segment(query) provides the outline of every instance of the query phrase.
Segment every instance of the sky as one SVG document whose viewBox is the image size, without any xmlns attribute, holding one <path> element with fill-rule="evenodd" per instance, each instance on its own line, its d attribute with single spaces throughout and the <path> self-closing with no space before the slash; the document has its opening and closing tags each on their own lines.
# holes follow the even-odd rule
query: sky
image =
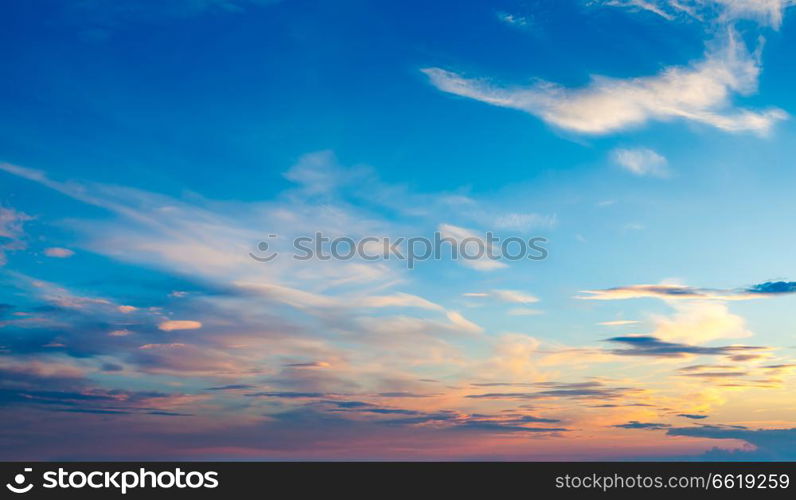
<svg viewBox="0 0 796 500">
<path fill-rule="evenodd" d="M 792 71 L 796 32 L 792 0 L 515 0 L 475 2 L 248 0 L 101 1 L 32 0 L 0 6 L 0 356 L 0 459 L 10 460 L 796 460 L 796 344 L 794 246 L 796 127 L 796 74 Z M 297 259 L 295 241 L 319 237 L 357 243 L 368 252 L 347 257 Z M 410 238 L 447 241 L 440 254 L 406 261 L 404 244 Z M 510 258 L 510 248 L 488 240 L 537 242 L 537 251 Z M 450 251 L 467 240 L 494 255 L 465 258 Z"/>
</svg>

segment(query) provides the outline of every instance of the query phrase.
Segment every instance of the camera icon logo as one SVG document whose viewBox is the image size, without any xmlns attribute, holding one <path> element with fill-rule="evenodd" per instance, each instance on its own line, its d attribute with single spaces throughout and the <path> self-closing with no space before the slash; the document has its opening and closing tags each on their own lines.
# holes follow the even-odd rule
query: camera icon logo
<svg viewBox="0 0 796 500">
<path fill-rule="evenodd" d="M 21 473 L 17 473 L 14 478 L 14 484 L 8 483 L 7 482 L 6 486 L 11 492 L 19 494 L 26 493 L 32 489 L 34 485 L 30 484 L 23 486 L 26 481 L 25 475 Z M 24 471 L 25 473 L 32 472 L 32 468 L 25 468 Z"/>
</svg>

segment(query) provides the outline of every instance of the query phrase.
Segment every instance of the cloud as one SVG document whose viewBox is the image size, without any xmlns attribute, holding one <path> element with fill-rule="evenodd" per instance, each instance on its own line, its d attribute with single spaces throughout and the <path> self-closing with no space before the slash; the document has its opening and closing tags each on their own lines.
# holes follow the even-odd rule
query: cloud
<svg viewBox="0 0 796 500">
<path fill-rule="evenodd" d="M 782 295 L 796 293 L 796 283 L 780 281 L 778 282 L 768 282 L 737 289 L 714 289 L 700 288 L 676 284 L 646 284 L 623 286 L 599 290 L 583 290 L 576 298 L 586 300 L 620 300 L 642 298 L 656 298 L 666 300 L 716 300 L 723 301 L 756 299 L 768 296 Z"/>
<path fill-rule="evenodd" d="M 763 354 L 740 354 L 736 355 L 733 355 L 729 357 L 730 360 L 738 362 L 752 361 L 756 360 L 765 359 L 767 356 Z"/>
<path fill-rule="evenodd" d="M 68 258 L 74 255 L 74 251 L 65 248 L 55 247 L 51 247 L 44 250 L 44 254 L 48 257 L 57 258 Z"/>
<path fill-rule="evenodd" d="M 634 8 L 650 12 L 670 21 L 675 19 L 675 15 L 669 12 L 660 6 L 656 0 L 603 0 L 603 4 L 610 6 L 616 6 L 630 8 Z"/>
<path fill-rule="evenodd" d="M 493 340 L 491 356 L 486 360 L 478 363 L 469 369 L 468 375 L 481 380 L 494 380 L 531 381 L 540 379 L 539 364 L 535 358 L 538 353 L 541 343 L 535 338 L 526 334 L 514 333 L 506 333 Z"/>
<path fill-rule="evenodd" d="M 360 300 L 359 304 L 363 307 L 381 308 L 382 307 L 408 307 L 432 310 L 443 310 L 442 306 L 417 296 L 405 293 L 397 293 L 397 294 L 386 296 L 377 296 L 367 297 Z"/>
<path fill-rule="evenodd" d="M 534 213 L 525 213 L 509 212 L 511 213 L 500 214 L 495 217 L 493 223 L 497 229 L 504 229 L 522 231 L 528 231 L 540 228 L 550 229 L 556 226 L 558 222 L 556 215 L 546 215 Z"/>
<path fill-rule="evenodd" d="M 17 211 L 11 208 L 7 208 L 0 206 L 0 238 L 15 239 L 19 238 L 24 232 L 23 226 L 25 222 L 30 220 L 33 218 L 26 214 Z"/>
<path fill-rule="evenodd" d="M 612 157 L 615 162 L 624 169 L 635 175 L 640 176 L 666 177 L 669 175 L 667 159 L 651 149 L 645 148 L 628 149 L 620 148 L 612 151 Z"/>
<path fill-rule="evenodd" d="M 170 320 L 162 322 L 158 325 L 158 329 L 169 332 L 171 331 L 186 330 L 191 330 L 198 329 L 202 327 L 202 323 L 198 321 L 188 320 Z"/>
<path fill-rule="evenodd" d="M 271 221 L 279 234 L 309 233 L 318 225 L 331 234 L 400 234 L 391 208 L 376 201 L 392 188 L 433 214 L 417 213 L 401 220 L 408 228 L 420 223 L 433 232 L 440 220 L 455 221 L 457 228 L 471 227 L 441 200 L 445 194 L 418 195 L 344 169 L 330 179 L 305 172 L 299 184 L 270 201 L 235 203 L 206 200 L 197 195 L 177 198 L 119 186 L 54 180 L 42 172 L 12 167 L 14 173 L 105 210 L 92 210 L 97 219 L 69 220 L 81 240 L 79 247 L 148 272 L 131 273 L 124 284 L 130 290 L 147 289 L 128 304 L 89 280 L 79 280 L 81 290 L 12 274 L 8 281 L 18 287 L 8 297 L 25 297 L 25 302 L 3 310 L 3 319 L 26 310 L 49 321 L 34 328 L 5 324 L 0 357 L 63 355 L 109 387 L 103 391 L 84 391 L 90 395 L 128 397 L 127 387 L 178 387 L 193 394 L 165 394 L 158 404 L 113 405 L 72 398 L 70 404 L 35 404 L 36 414 L 51 421 L 20 447 L 42 458 L 57 446 L 40 444 L 65 418 L 81 436 L 94 436 L 97 424 L 111 435 L 124 423 L 126 430 L 148 438 L 137 448 L 124 449 L 119 455 L 224 457 L 241 456 L 375 456 L 404 453 L 409 458 L 406 437 L 418 440 L 410 452 L 468 457 L 482 452 L 484 439 L 499 439 L 518 451 L 534 435 L 540 443 L 563 433 L 591 432 L 597 424 L 606 433 L 605 415 L 597 415 L 598 424 L 579 413 L 582 404 L 643 405 L 635 399 L 652 397 L 627 382 L 550 382 L 561 372 L 578 378 L 589 364 L 619 360 L 604 349 L 549 349 L 528 334 L 493 331 L 450 309 L 445 300 L 462 301 L 436 293 L 433 301 L 399 287 L 416 286 L 406 276 L 380 264 L 356 263 L 359 267 L 313 263 L 298 265 L 288 259 L 276 266 L 262 266 L 245 257 Z M 487 279 L 481 283 L 461 282 L 485 297 L 526 313 L 538 298 L 501 280 Z M 493 220 L 497 213 L 473 198 L 461 203 L 483 220 Z M 164 334 L 160 327 L 175 320 L 201 323 L 200 329 Z M 191 415 L 191 429 L 158 427 L 177 414 Z M 389 438 L 403 451 L 373 449 Z M 328 154 L 309 162 L 317 169 L 328 167 Z M 74 452 L 109 456 L 97 446 Z M 486 389 L 473 383 L 512 384 L 500 389 Z M 180 405 L 175 400 L 194 396 L 206 398 Z M 151 276 L 164 281 L 152 290 Z M 470 450 L 453 451 L 451 443 Z M 55 405 L 58 419 L 48 414 Z M 634 413 L 623 418 L 645 419 Z M 361 194 L 360 180 L 369 186 Z M 359 206 L 379 207 L 371 212 Z"/>
<path fill-rule="evenodd" d="M 767 365 L 760 367 L 763 370 L 767 371 L 772 374 L 779 374 L 791 372 L 796 370 L 796 364 L 779 364 L 775 365 Z"/>
<path fill-rule="evenodd" d="M 469 292 L 462 295 L 467 297 L 478 298 L 484 298 L 491 297 L 502 302 L 513 304 L 529 304 L 539 302 L 538 298 L 523 291 L 502 289 L 497 289 L 487 292 Z"/>
<path fill-rule="evenodd" d="M 94 297 L 79 294 L 56 284 L 41 280 L 21 275 L 17 275 L 24 283 L 33 292 L 42 300 L 48 303 L 63 309 L 68 309 L 80 311 L 100 311 L 104 312 L 114 310 L 118 309 L 110 300 L 103 297 Z"/>
<path fill-rule="evenodd" d="M 752 336 L 752 332 L 747 329 L 745 320 L 741 316 L 731 313 L 726 304 L 715 302 L 680 302 L 670 303 L 676 312 L 671 316 L 652 315 L 651 319 L 655 325 L 655 329 L 652 335 L 666 341 L 681 341 L 699 344 L 718 339 L 730 339 L 743 338 Z"/>
<path fill-rule="evenodd" d="M 177 393 L 169 393 L 157 391 L 133 391 L 116 389 L 110 390 L 93 385 L 83 371 L 55 359 L 49 359 L 45 362 L 29 359 L 27 363 L 11 363 L 0 359 L 0 406 L 29 407 L 52 411 L 118 414 L 163 412 L 179 407 L 184 403 L 197 400 L 197 398 Z"/>
<path fill-rule="evenodd" d="M 483 328 L 475 323 L 467 319 L 459 313 L 455 311 L 448 311 L 446 315 L 450 321 L 453 328 L 462 332 L 473 333 L 479 333 L 483 332 Z"/>
<path fill-rule="evenodd" d="M 407 227 L 415 234 L 430 234 L 438 228 L 455 242 L 474 237 L 467 246 L 468 255 L 477 252 L 479 243 L 494 254 L 500 249 L 493 248 L 474 230 L 458 225 L 460 221 L 479 225 L 500 223 L 504 227 L 528 227 L 553 224 L 556 217 L 503 210 L 503 202 L 471 199 L 459 193 L 414 193 L 402 185 L 390 185 L 380 181 L 369 166 L 342 167 L 331 152 L 323 151 L 302 156 L 285 175 L 297 185 L 271 200 L 242 203 L 212 201 L 196 196 L 181 199 L 127 187 L 52 179 L 45 172 L 9 164 L 0 164 L 1 170 L 43 185 L 79 201 L 106 209 L 114 220 L 70 220 L 78 234 L 88 237 L 82 245 L 94 252 L 130 263 L 154 267 L 214 282 L 251 281 L 283 286 L 298 282 L 300 289 L 311 284 L 315 291 L 337 286 L 371 283 L 378 287 L 399 283 L 405 263 L 392 258 L 374 262 L 355 258 L 349 261 L 313 259 L 301 261 L 289 257 L 296 252 L 291 244 L 296 237 L 319 233 L 327 237 L 349 237 L 358 240 L 368 237 L 384 237 L 395 241 L 406 238 Z M 280 253 L 279 266 L 256 265 L 249 255 L 270 233 L 277 236 L 268 240 L 270 250 Z M 482 271 L 506 268 L 506 262 L 484 256 L 479 259 L 457 259 L 463 264 Z M 456 222 L 440 224 L 441 219 Z"/>
<path fill-rule="evenodd" d="M 522 28 L 526 28 L 530 27 L 534 24 L 533 19 L 529 18 L 530 17 L 510 13 L 502 11 L 498 11 L 496 14 L 497 19 L 504 23 L 515 27 Z"/>
<path fill-rule="evenodd" d="M 484 79 L 467 78 L 448 70 L 433 67 L 422 70 L 438 90 L 497 106 L 519 110 L 536 116 L 556 127 L 584 134 L 606 134 L 642 125 L 650 121 L 668 121 L 680 119 L 709 125 L 728 132 L 749 132 L 766 133 L 776 122 L 786 118 L 786 112 L 776 108 L 757 111 L 734 107 L 728 102 L 734 94 L 748 95 L 755 92 L 760 71 L 759 54 L 752 54 L 733 31 L 729 31 L 722 41 L 708 51 L 703 60 L 687 66 L 669 67 L 654 76 L 619 79 L 596 75 L 586 87 L 571 89 L 552 83 L 541 81 L 529 87 L 513 87 L 494 84 Z"/>
<path fill-rule="evenodd" d="M 312 196 L 326 196 L 343 188 L 355 183 L 371 181 L 373 173 L 368 169 L 360 166 L 350 169 L 346 169 L 339 165 L 330 150 L 303 155 L 296 164 L 292 166 L 283 174 L 285 178 L 299 185 L 302 193 Z"/>
<path fill-rule="evenodd" d="M 470 431 L 490 433 L 556 433 L 568 431 L 570 429 L 559 427 L 549 427 L 529 426 L 528 423 L 541 423 L 545 424 L 560 423 L 558 419 L 543 418 L 531 415 L 499 416 L 476 414 L 464 414 L 447 410 L 435 412 L 425 412 L 398 410 L 383 408 L 371 408 L 358 411 L 405 416 L 382 421 L 385 425 L 418 426 L 425 426 L 433 424 L 442 430 L 453 431 Z"/>
<path fill-rule="evenodd" d="M 526 304 L 535 303 L 540 300 L 536 297 L 520 291 L 512 290 L 493 290 L 491 295 L 504 302 L 519 304 Z"/>
<path fill-rule="evenodd" d="M 677 357 L 682 357 L 692 355 L 730 355 L 740 353 L 765 350 L 765 347 L 737 345 L 714 347 L 698 346 L 664 341 L 656 337 L 644 335 L 623 336 L 606 339 L 607 342 L 624 345 L 625 348 L 610 350 L 612 354 L 623 356 Z"/>
<path fill-rule="evenodd" d="M 707 415 L 689 414 L 681 414 L 683 413 L 676 415 L 683 418 L 685 418 L 695 420 L 700 420 L 708 418 L 708 416 Z"/>
<path fill-rule="evenodd" d="M 727 450 L 716 448 L 706 453 L 701 458 L 710 460 L 771 461 L 791 461 L 796 460 L 796 428 L 770 429 L 760 429 L 754 430 L 742 428 L 730 428 L 723 426 L 702 426 L 698 427 L 672 428 L 667 430 L 667 434 L 673 436 L 684 436 L 723 440 L 741 440 L 748 443 L 748 448 L 739 450 Z"/>
<path fill-rule="evenodd" d="M 351 418 L 367 418 L 369 422 L 381 425 L 420 428 L 431 426 L 440 432 L 449 431 L 468 431 L 494 433 L 555 433 L 569 430 L 561 427 L 548 427 L 531 426 L 527 424 L 556 424 L 562 421 L 558 419 L 542 417 L 529 414 L 504 414 L 494 415 L 475 413 L 464 413 L 452 410 L 427 411 L 418 409 L 390 407 L 364 401 L 356 401 L 344 399 L 345 395 L 311 392 L 259 392 L 245 395 L 254 398 L 283 399 L 288 401 L 299 402 L 307 408 L 345 415 Z"/>
<path fill-rule="evenodd" d="M 253 389 L 256 387 L 251 385 L 245 384 L 228 384 L 228 385 L 212 387 L 207 388 L 206 390 L 213 391 L 219 391 L 240 390 L 246 390 Z"/>
<path fill-rule="evenodd" d="M 505 263 L 497 260 L 500 256 L 498 250 L 492 246 L 491 242 L 485 239 L 472 230 L 450 224 L 439 224 L 438 230 L 443 240 L 449 240 L 454 242 L 456 247 L 461 250 L 462 255 L 458 255 L 458 262 L 467 267 L 480 271 L 492 271 L 508 267 Z"/>
<path fill-rule="evenodd" d="M 585 399 L 608 400 L 621 398 L 630 395 L 640 393 L 637 389 L 625 387 L 611 387 L 599 382 L 567 383 L 543 382 L 529 385 L 541 388 L 547 387 L 549 389 L 532 392 L 498 392 L 471 394 L 465 397 L 472 399 L 503 400 L 529 400 L 569 398 L 576 399 Z M 480 384 L 480 386 L 516 386 L 516 384 Z"/>
<path fill-rule="evenodd" d="M 333 394 L 328 394 L 313 392 L 257 392 L 245 394 L 249 397 L 284 398 L 289 399 L 311 399 L 326 398 L 334 396 Z"/>
<path fill-rule="evenodd" d="M 6 251 L 21 250 L 27 247 L 22 239 L 24 233 L 24 223 L 33 219 L 31 216 L 13 209 L 0 206 L 0 267 L 6 264 Z M 3 164 L 0 164 L 1 169 Z"/>
<path fill-rule="evenodd" d="M 630 421 L 630 422 L 623 424 L 614 425 L 613 427 L 619 428 L 630 429 L 639 429 L 658 430 L 665 429 L 670 427 L 670 425 L 661 423 L 644 423 L 637 421 Z"/>
<path fill-rule="evenodd" d="M 712 379 L 721 378 L 731 378 L 742 377 L 748 375 L 748 373 L 744 371 L 719 371 L 717 372 L 699 372 L 683 374 L 681 376 Z"/>
<path fill-rule="evenodd" d="M 425 398 L 433 395 L 428 394 L 420 394 L 402 391 L 398 392 L 393 392 L 379 393 L 377 396 L 387 398 Z"/>
<path fill-rule="evenodd" d="M 767 282 L 751 286 L 745 290 L 751 294 L 776 295 L 796 293 L 796 282 L 776 281 L 778 282 Z"/>
<path fill-rule="evenodd" d="M 166 375 L 181 377 L 241 378 L 248 376 L 262 375 L 264 368 L 252 365 L 246 357 L 240 355 L 232 349 L 222 349 L 217 346 L 196 344 L 176 343 L 152 343 L 142 345 L 127 355 L 128 360 L 137 367 L 138 371 L 149 374 Z"/>
<path fill-rule="evenodd" d="M 728 300 L 733 298 L 733 293 L 726 291 L 703 289 L 683 285 L 667 284 L 641 284 L 598 290 L 586 290 L 579 292 L 586 295 L 575 296 L 579 299 L 590 300 L 620 300 L 650 297 L 664 299 L 698 299 L 702 300 L 709 299 Z"/>
<path fill-rule="evenodd" d="M 751 20 L 777 29 L 780 27 L 785 9 L 794 5 L 794 0 L 596 0 L 591 3 L 648 11 L 670 21 L 680 18 L 689 18 L 710 23 L 725 24 L 740 20 Z"/>
<path fill-rule="evenodd" d="M 295 368 L 308 368 L 306 369 L 315 368 L 327 368 L 331 366 L 331 364 L 327 362 L 321 361 L 313 361 L 315 362 L 293 363 L 289 363 L 284 366 Z"/>
<path fill-rule="evenodd" d="M 775 28 L 779 28 L 781 25 L 785 9 L 796 4 L 793 0 L 712 0 L 725 8 L 723 15 L 727 20 L 743 19 L 750 19 L 765 23 Z"/>
</svg>

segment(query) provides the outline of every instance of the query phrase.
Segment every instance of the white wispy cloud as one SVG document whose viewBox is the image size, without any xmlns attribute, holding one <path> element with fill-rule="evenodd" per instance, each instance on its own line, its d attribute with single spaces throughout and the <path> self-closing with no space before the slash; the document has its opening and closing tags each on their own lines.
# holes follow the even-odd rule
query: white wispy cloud
<svg viewBox="0 0 796 500">
<path fill-rule="evenodd" d="M 509 304 L 524 306 L 539 302 L 537 297 L 525 292 L 517 290 L 496 289 L 486 292 L 472 292 L 464 293 L 463 296 L 468 298 L 479 299 L 489 298 Z M 519 316 L 542 314 L 542 311 L 525 307 L 516 307 L 508 311 L 508 315 Z"/>
<path fill-rule="evenodd" d="M 792 0 L 712 0 L 721 5 L 725 10 L 723 14 L 727 19 L 752 19 L 761 22 L 767 23 L 776 29 L 781 26 L 785 9 L 792 6 L 796 5 L 796 1 Z"/>
<path fill-rule="evenodd" d="M 459 262 L 463 265 L 479 271 L 492 271 L 508 267 L 505 263 L 498 260 L 499 256 L 499 249 L 493 247 L 491 243 L 472 230 L 449 224 L 439 224 L 438 230 L 442 238 L 451 240 L 456 243 L 457 248 L 464 249 L 466 254 L 478 258 L 458 258 Z M 497 258 L 489 258 L 494 255 Z"/>
<path fill-rule="evenodd" d="M 668 162 L 666 158 L 653 150 L 646 148 L 635 148 L 631 149 L 623 148 L 617 148 L 611 154 L 613 160 L 624 169 L 633 174 L 639 176 L 644 176 L 665 177 L 669 175 Z"/>
<path fill-rule="evenodd" d="M 732 30 L 728 30 L 721 41 L 708 50 L 704 59 L 686 66 L 671 66 L 654 76 L 620 79 L 603 76 L 593 76 L 590 84 L 581 88 L 567 88 L 551 82 L 540 81 L 529 87 L 508 86 L 496 84 L 486 79 L 468 78 L 451 71 L 435 67 L 422 69 L 433 85 L 444 92 L 466 97 L 496 106 L 515 109 L 529 113 L 556 127 L 584 134 L 605 134 L 644 124 L 650 121 L 666 121 L 681 119 L 706 124 L 728 132 L 750 132 L 767 133 L 776 122 L 788 116 L 778 108 L 751 110 L 733 106 L 730 101 L 733 94 L 747 95 L 755 92 L 761 68 L 759 51 L 752 53 Z"/>
<path fill-rule="evenodd" d="M 427 342 L 429 336 L 480 332 L 483 328 L 458 313 L 417 295 L 393 289 L 404 282 L 401 262 L 294 260 L 287 250 L 295 236 L 320 232 L 325 235 L 360 237 L 366 235 L 405 236 L 397 221 L 356 206 L 355 202 L 364 197 L 387 213 L 392 206 L 377 203 L 399 193 L 413 204 L 430 206 L 436 202 L 437 212 L 443 213 L 443 207 L 464 203 L 479 214 L 489 212 L 473 200 L 450 199 L 449 194 L 418 194 L 379 182 L 367 168 L 343 168 L 328 151 L 304 156 L 285 175 L 299 185 L 272 200 L 242 204 L 210 201 L 199 197 L 181 199 L 128 187 L 54 179 L 42 171 L 1 163 L 0 170 L 35 182 L 72 198 L 105 209 L 111 218 L 69 221 L 83 239 L 77 246 L 115 259 L 189 276 L 229 291 L 235 297 L 222 300 L 196 299 L 238 317 L 237 323 L 255 322 L 258 309 L 279 310 L 286 305 L 304 314 L 307 321 L 324 321 L 329 328 L 372 329 L 380 322 L 379 332 L 399 334 L 404 326 L 411 325 L 419 342 Z M 191 310 L 190 300 L 183 306 L 191 319 L 173 319 L 165 314 L 143 312 L 142 324 L 156 326 L 160 331 L 200 330 L 199 335 L 211 335 L 216 324 L 206 321 L 206 310 Z M 47 300 L 72 309 L 99 308 L 128 316 L 139 310 L 134 307 L 73 297 L 62 289 L 38 287 Z M 249 257 L 252 247 L 272 231 L 278 235 L 272 249 L 285 252 L 277 265 L 262 265 Z M 466 237 L 477 233 L 450 225 L 451 235 Z M 110 337 L 125 336 L 127 321 L 123 321 Z M 413 218 L 413 222 L 424 220 L 429 234 L 438 226 L 433 220 Z M 17 227 L 7 223 L 7 234 L 18 234 Z M 376 310 L 383 311 L 371 323 L 365 321 Z M 411 318 L 400 314 L 419 314 L 425 317 Z"/>
<path fill-rule="evenodd" d="M 598 323 L 599 325 L 606 326 L 626 326 L 639 324 L 640 322 L 636 320 L 612 320 L 610 321 L 606 321 Z"/>
<path fill-rule="evenodd" d="M 500 21 L 513 26 L 523 28 L 527 28 L 533 24 L 533 20 L 526 16 L 511 13 L 503 11 L 499 11 L 495 14 Z"/>
<path fill-rule="evenodd" d="M 515 290 L 492 290 L 491 295 L 502 301 L 510 303 L 523 304 L 535 303 L 540 300 L 536 297 L 524 292 Z"/>
<path fill-rule="evenodd" d="M 589 4 L 612 6 L 647 11 L 655 14 L 669 21 L 685 16 L 701 21 L 713 23 L 729 23 L 739 20 L 751 20 L 776 29 L 780 27 L 786 9 L 796 4 L 795 0 L 594 0 Z"/>
<path fill-rule="evenodd" d="M 536 229 L 547 229 L 554 228 L 557 224 L 557 217 L 554 213 L 553 215 L 532 213 L 521 213 L 514 212 L 497 215 L 494 219 L 494 226 L 499 229 L 507 229 L 521 231 L 528 231 Z"/>
<path fill-rule="evenodd" d="M 621 7 L 634 8 L 651 12 L 660 16 L 668 20 L 673 20 L 675 15 L 667 10 L 668 4 L 674 2 L 660 2 L 653 0 L 602 0 L 604 5 Z"/>
</svg>

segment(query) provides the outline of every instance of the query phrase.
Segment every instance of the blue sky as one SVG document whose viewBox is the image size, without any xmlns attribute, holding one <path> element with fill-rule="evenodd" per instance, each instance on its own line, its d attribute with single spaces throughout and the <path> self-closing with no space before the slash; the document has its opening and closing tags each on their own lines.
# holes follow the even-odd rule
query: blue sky
<svg viewBox="0 0 796 500">
<path fill-rule="evenodd" d="M 11 424 L 3 439 L 6 458 L 484 458 L 564 459 L 713 457 L 794 458 L 765 436 L 794 437 L 792 280 L 794 152 L 792 51 L 796 45 L 790 0 L 664 0 L 453 2 L 198 0 L 124 2 L 39 0 L 4 5 L 0 39 L 0 260 L 0 409 Z M 496 263 L 431 260 L 409 269 L 400 261 L 294 261 L 287 255 L 292 238 L 317 232 L 350 238 L 484 235 L 546 237 L 547 260 Z M 247 255 L 271 234 L 280 259 L 263 265 Z M 123 426 L 131 435 L 111 453 L 101 443 Z M 75 439 L 52 440 L 66 428 Z"/>
</svg>

